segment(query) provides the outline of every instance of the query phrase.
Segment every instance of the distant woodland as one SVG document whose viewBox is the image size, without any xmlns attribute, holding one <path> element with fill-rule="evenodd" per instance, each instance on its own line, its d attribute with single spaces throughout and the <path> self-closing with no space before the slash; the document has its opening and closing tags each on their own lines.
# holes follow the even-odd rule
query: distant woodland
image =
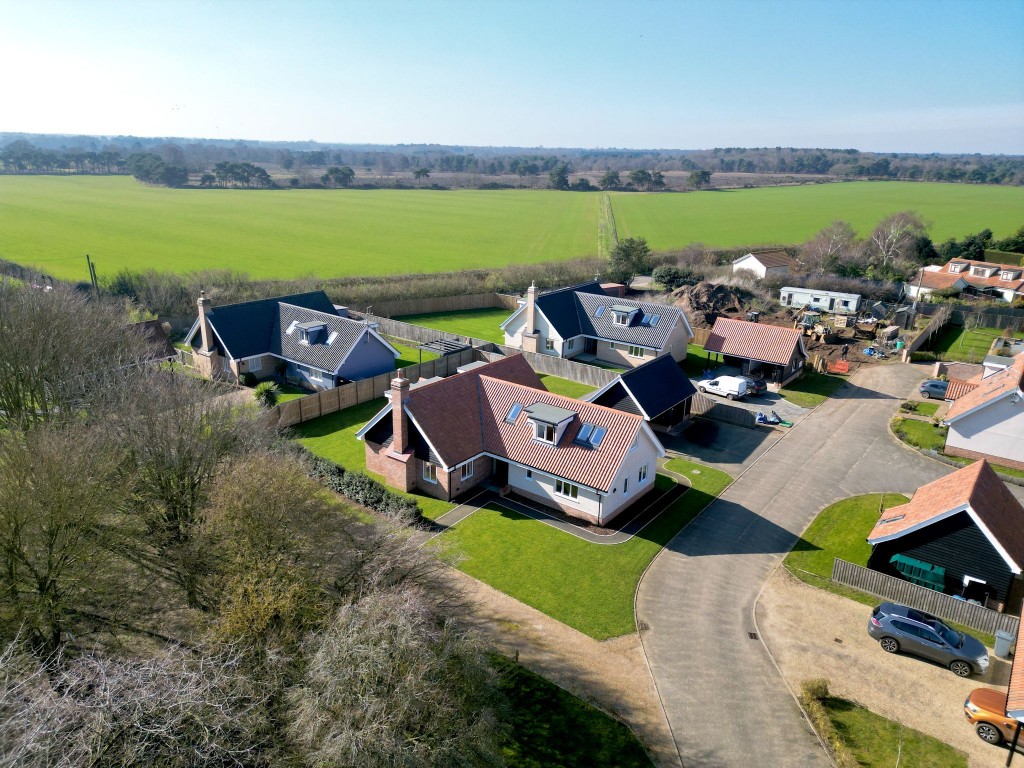
<svg viewBox="0 0 1024 768">
<path fill-rule="evenodd" d="M 127 174 L 147 183 L 171 186 L 262 188 L 314 187 L 485 188 L 549 188 L 586 191 L 597 188 L 641 191 L 684 190 L 704 187 L 745 186 L 847 179 L 890 179 L 983 184 L 1024 185 L 1024 156 L 874 153 L 850 149 L 788 148 L 720 148 L 701 150 L 557 149 L 423 145 L 346 145 L 309 142 L 275 142 L 127 137 L 66 136 L 0 133 L 0 174 Z"/>
</svg>

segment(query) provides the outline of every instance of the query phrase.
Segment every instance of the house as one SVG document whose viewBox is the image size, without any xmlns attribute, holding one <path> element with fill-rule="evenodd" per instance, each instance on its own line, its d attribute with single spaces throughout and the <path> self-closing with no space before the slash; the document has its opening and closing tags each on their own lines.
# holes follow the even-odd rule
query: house
<svg viewBox="0 0 1024 768">
<path fill-rule="evenodd" d="M 1024 620 L 1018 624 L 1018 630 L 1016 640 L 1016 648 L 1009 678 L 1006 711 L 1007 716 L 1015 719 L 1024 725 L 1024 660 Z M 1021 726 L 1018 724 L 1016 737 L 1020 739 Z"/>
<path fill-rule="evenodd" d="M 597 281 L 538 295 L 536 287 L 531 284 L 524 302 L 501 326 L 506 347 L 584 361 L 597 360 L 623 367 L 635 367 L 653 358 L 669 354 L 676 362 L 685 358 L 687 345 L 694 335 L 683 311 L 676 307 L 607 295 Z"/>
<path fill-rule="evenodd" d="M 760 279 L 798 273 L 798 264 L 786 251 L 779 249 L 774 250 L 754 251 L 737 259 L 732 262 L 733 273 L 745 270 L 753 273 Z"/>
<path fill-rule="evenodd" d="M 330 389 L 346 381 L 354 381 L 393 371 L 400 353 L 369 324 L 349 318 L 345 308 L 336 308 L 322 290 L 306 293 L 213 307 L 203 293 L 198 301 L 198 316 L 185 339 L 192 348 L 195 367 L 206 376 L 224 378 L 237 382 L 246 373 L 265 379 L 283 371 L 288 379 L 312 390 Z"/>
<path fill-rule="evenodd" d="M 717 353 L 723 356 L 726 365 L 738 366 L 743 374 L 758 375 L 777 387 L 781 387 L 801 374 L 807 355 L 801 335 L 798 331 L 773 325 L 720 317 L 716 321 L 703 348 L 710 354 Z"/>
<path fill-rule="evenodd" d="M 942 423 L 949 427 L 944 451 L 950 455 L 971 458 L 983 458 L 1004 466 L 1024 469 L 1024 355 L 1018 355 L 1011 366 L 981 379 L 973 389 L 954 400 Z"/>
<path fill-rule="evenodd" d="M 867 539 L 872 548 L 867 567 L 892 575 L 901 575 L 916 583 L 947 593 L 978 601 L 1002 611 L 1007 606 L 1019 607 L 1024 597 L 1024 582 L 1021 575 L 1024 562 L 1024 507 L 983 459 L 919 488 L 908 503 L 884 511 Z"/>
<path fill-rule="evenodd" d="M 695 387 L 676 362 L 671 357 L 666 355 L 620 374 L 611 382 L 583 398 L 589 402 L 642 416 L 654 430 L 677 434 L 689 421 L 691 399 L 696 393 Z"/>
<path fill-rule="evenodd" d="M 926 299 L 929 293 L 944 291 L 994 297 L 1010 302 L 1024 297 L 1024 266 L 960 259 L 954 259 L 944 265 L 931 265 L 920 268 L 912 279 L 904 284 L 904 292 L 907 297 Z"/>
<path fill-rule="evenodd" d="M 548 392 L 522 355 L 515 355 L 414 389 L 400 374 L 392 382 L 390 402 L 356 434 L 365 444 L 367 470 L 382 475 L 395 488 L 450 500 L 485 482 L 597 525 L 604 525 L 653 488 L 657 461 L 665 451 L 647 423 L 639 416 Z"/>
<path fill-rule="evenodd" d="M 856 313 L 860 307 L 861 295 L 855 294 L 796 287 L 783 287 L 780 292 L 780 302 L 783 306 L 800 308 L 807 307 L 816 310 L 834 313 Z"/>
</svg>

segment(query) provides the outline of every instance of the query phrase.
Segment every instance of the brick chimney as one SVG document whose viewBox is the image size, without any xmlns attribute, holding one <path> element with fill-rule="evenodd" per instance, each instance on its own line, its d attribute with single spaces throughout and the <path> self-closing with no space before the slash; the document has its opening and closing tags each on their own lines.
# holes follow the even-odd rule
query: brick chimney
<svg viewBox="0 0 1024 768">
<path fill-rule="evenodd" d="M 408 448 L 409 442 L 409 432 L 408 417 L 404 410 L 404 403 L 408 399 L 410 390 L 410 381 L 399 375 L 392 380 L 391 387 L 391 394 L 393 429 L 393 441 L 391 447 L 393 453 L 404 454 Z"/>
<path fill-rule="evenodd" d="M 533 280 L 527 292 L 526 305 L 526 323 L 522 335 L 522 350 L 529 352 L 539 352 L 539 335 L 536 329 L 536 300 L 537 290 Z"/>
<path fill-rule="evenodd" d="M 213 335 L 212 328 L 207 314 L 211 303 L 205 296 L 205 291 L 202 291 L 198 300 L 198 315 L 201 334 L 201 339 L 202 345 L 199 351 L 204 354 L 209 354 L 213 348 Z"/>
</svg>

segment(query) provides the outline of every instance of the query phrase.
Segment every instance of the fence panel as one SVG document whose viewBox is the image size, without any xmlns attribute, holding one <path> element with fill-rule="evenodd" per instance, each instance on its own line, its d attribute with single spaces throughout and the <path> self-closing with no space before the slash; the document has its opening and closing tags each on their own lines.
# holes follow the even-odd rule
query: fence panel
<svg viewBox="0 0 1024 768">
<path fill-rule="evenodd" d="M 1016 635 L 1020 619 L 1009 614 L 1001 613 L 967 601 L 957 600 L 948 595 L 836 558 L 833 567 L 832 580 L 886 599 L 926 611 L 942 618 L 991 634 L 997 631 L 1004 631 Z"/>
<path fill-rule="evenodd" d="M 597 388 L 604 386 L 614 380 L 619 375 L 616 371 L 573 361 L 546 354 L 523 351 L 510 347 L 495 345 L 506 356 L 522 354 L 536 373 L 551 375 L 571 380 Z"/>
<path fill-rule="evenodd" d="M 511 311 L 517 308 L 518 297 L 494 293 L 480 293 L 460 295 L 412 299 L 383 302 L 373 307 L 378 314 L 389 318 L 404 315 L 451 312 L 465 310 L 491 308 L 505 308 Z"/>
<path fill-rule="evenodd" d="M 756 428 L 756 418 L 754 412 L 741 408 L 714 401 L 697 392 L 691 399 L 691 415 L 707 418 L 751 429 Z"/>
<path fill-rule="evenodd" d="M 711 328 L 693 328 L 694 336 L 691 343 L 702 347 L 706 344 L 711 332 Z"/>
<path fill-rule="evenodd" d="M 909 361 L 912 353 L 918 350 L 945 327 L 950 321 L 952 313 L 951 309 L 948 305 L 943 307 L 933 315 L 929 322 L 919 335 L 910 342 L 904 349 L 902 357 L 903 362 Z"/>
</svg>

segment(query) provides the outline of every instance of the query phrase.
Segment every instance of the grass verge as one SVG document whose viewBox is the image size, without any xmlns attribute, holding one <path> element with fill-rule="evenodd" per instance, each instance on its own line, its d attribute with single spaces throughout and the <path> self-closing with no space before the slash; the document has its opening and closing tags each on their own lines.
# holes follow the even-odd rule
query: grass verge
<svg viewBox="0 0 1024 768">
<path fill-rule="evenodd" d="M 803 376 L 781 389 L 780 395 L 795 405 L 805 408 L 813 408 L 822 403 L 846 382 L 846 378 L 839 376 L 818 373 L 810 369 L 806 369 Z"/>
<path fill-rule="evenodd" d="M 941 451 L 945 444 L 946 434 L 948 428 L 917 420 L 896 417 L 892 423 L 893 433 L 900 439 L 912 446 L 924 450 Z"/>
<path fill-rule="evenodd" d="M 639 579 L 651 560 L 670 539 L 726 488 L 733 479 L 724 472 L 675 458 L 666 465 L 669 470 L 686 476 L 693 485 L 669 509 L 630 541 L 616 545 L 592 544 L 545 524 L 502 508 L 483 508 L 435 540 L 463 554 L 459 569 L 599 641 L 634 631 L 633 599 Z M 659 488 L 669 487 L 674 481 L 664 475 L 658 475 Z"/>
</svg>

